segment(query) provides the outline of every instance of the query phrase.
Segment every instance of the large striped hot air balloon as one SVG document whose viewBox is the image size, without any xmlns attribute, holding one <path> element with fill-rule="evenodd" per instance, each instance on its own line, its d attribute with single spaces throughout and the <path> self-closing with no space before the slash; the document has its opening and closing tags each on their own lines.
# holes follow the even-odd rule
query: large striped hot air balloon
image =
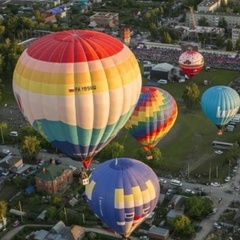
<svg viewBox="0 0 240 240">
<path fill-rule="evenodd" d="M 93 156 L 103 148 L 107 143 L 113 139 L 132 114 L 140 94 L 142 81 L 138 62 L 130 49 L 117 39 L 103 33 L 85 30 L 70 30 L 49 34 L 35 41 L 23 52 L 18 61 L 13 74 L 13 89 L 16 100 L 20 109 L 32 126 L 54 146 L 67 155 L 81 160 L 85 169 L 89 166 Z"/>
<path fill-rule="evenodd" d="M 184 73 L 189 77 L 187 78 L 191 79 L 201 71 L 204 65 L 204 59 L 201 53 L 195 51 L 189 50 L 180 55 L 179 60 L 179 66 L 183 73 Z"/>
<path fill-rule="evenodd" d="M 203 94 L 201 98 L 201 104 L 203 111 L 206 115 L 210 121 L 216 125 L 218 129 L 218 135 L 221 135 L 225 125 L 235 116 L 239 109 L 240 105 L 240 100 L 239 95 L 233 88 L 226 86 L 215 86 L 206 90 Z"/>
<path fill-rule="evenodd" d="M 103 222 L 125 238 L 128 238 L 132 232 L 145 220 L 154 209 L 158 201 L 160 190 L 159 181 L 152 169 L 145 164 L 135 159 L 123 158 L 119 158 L 115 159 L 109 160 L 99 165 L 91 174 L 89 183 L 86 187 L 85 194 L 90 208 L 97 216 Z"/>
<path fill-rule="evenodd" d="M 146 86 L 142 88 L 140 96 L 138 102 L 132 115 L 128 121 L 125 126 L 129 131 L 130 134 L 148 151 L 155 147 L 162 138 L 167 134 L 174 124 L 178 113 L 177 104 L 174 98 L 166 91 L 162 89 L 150 86 Z M 150 152 L 148 157 L 151 158 Z"/>
</svg>

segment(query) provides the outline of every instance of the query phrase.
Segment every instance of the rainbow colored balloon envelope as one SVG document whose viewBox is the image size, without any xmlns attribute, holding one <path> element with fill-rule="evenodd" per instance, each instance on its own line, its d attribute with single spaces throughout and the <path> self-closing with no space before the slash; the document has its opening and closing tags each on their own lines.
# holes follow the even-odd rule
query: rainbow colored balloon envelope
<svg viewBox="0 0 240 240">
<path fill-rule="evenodd" d="M 98 32 L 85 30 L 70 30 L 49 34 L 35 41 L 23 52 L 18 61 L 13 74 L 13 90 L 17 103 L 23 114 L 32 126 L 54 146 L 67 155 L 83 161 L 83 167 L 88 167 L 94 155 L 98 152 L 110 141 L 114 138 L 132 114 L 140 94 L 142 83 L 141 74 L 137 60 L 131 50 L 120 41 L 106 34 Z"/>
<path fill-rule="evenodd" d="M 85 192 L 90 209 L 106 224 L 125 238 L 129 237 L 130 235 L 149 215 L 153 211 L 157 204 L 160 192 L 160 187 L 158 178 L 151 168 L 145 164 L 137 160 L 128 158 L 118 158 L 116 159 L 109 160 L 97 166 L 97 168 L 92 172 Z"/>
<path fill-rule="evenodd" d="M 128 128 L 130 134 L 148 151 L 155 147 L 158 142 L 168 133 L 174 124 L 176 120 L 178 112 L 177 105 L 175 99 L 166 91 L 162 89 L 154 87 L 148 86 L 142 87 L 142 90 L 138 102 L 132 115 L 128 121 L 125 127 Z"/>
</svg>

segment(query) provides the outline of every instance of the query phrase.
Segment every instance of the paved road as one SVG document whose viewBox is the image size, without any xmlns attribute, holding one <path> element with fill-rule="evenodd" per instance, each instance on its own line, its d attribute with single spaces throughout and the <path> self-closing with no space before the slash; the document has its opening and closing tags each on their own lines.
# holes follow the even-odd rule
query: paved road
<svg viewBox="0 0 240 240">
<path fill-rule="evenodd" d="M 202 232 L 196 233 L 196 236 L 194 240 L 206 240 L 206 239 L 208 235 L 213 229 L 213 223 L 218 221 L 220 216 L 224 211 L 224 210 L 228 208 L 230 203 L 238 199 L 240 192 L 239 193 L 234 190 L 234 186 L 238 186 L 239 184 L 240 177 L 238 171 L 237 174 L 229 181 L 231 182 L 226 183 L 219 187 L 208 186 L 199 184 L 194 184 L 183 181 L 183 185 L 182 188 L 183 190 L 188 189 L 194 190 L 194 187 L 199 186 L 203 187 L 205 192 L 210 196 L 213 202 L 214 206 L 214 208 L 217 208 L 217 212 L 214 214 L 209 218 L 202 221 L 199 225 L 203 227 L 201 231 Z M 227 190 L 232 190 L 234 194 L 231 194 L 224 192 Z M 165 180 L 169 181 L 171 180 L 167 179 Z M 237 170 L 240 172 L 240 169 Z M 220 202 L 218 201 L 222 199 Z"/>
</svg>

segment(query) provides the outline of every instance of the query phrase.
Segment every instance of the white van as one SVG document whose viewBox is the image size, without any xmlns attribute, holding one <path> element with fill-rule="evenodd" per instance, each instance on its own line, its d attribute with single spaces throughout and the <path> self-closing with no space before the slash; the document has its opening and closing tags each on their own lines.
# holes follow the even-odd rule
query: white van
<svg viewBox="0 0 240 240">
<path fill-rule="evenodd" d="M 9 135 L 15 137 L 19 136 L 18 135 L 18 132 L 16 131 L 11 131 Z"/>
<path fill-rule="evenodd" d="M 171 179 L 171 183 L 170 181 L 171 185 L 178 186 L 182 186 L 182 182 L 176 179 Z"/>
</svg>

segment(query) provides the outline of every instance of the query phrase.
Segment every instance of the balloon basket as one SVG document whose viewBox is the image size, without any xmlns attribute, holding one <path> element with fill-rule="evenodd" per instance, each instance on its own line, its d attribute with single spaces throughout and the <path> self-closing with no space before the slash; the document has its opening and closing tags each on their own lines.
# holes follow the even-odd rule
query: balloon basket
<svg viewBox="0 0 240 240">
<path fill-rule="evenodd" d="M 153 156 L 151 155 L 147 155 L 146 158 L 148 160 L 152 160 L 153 158 Z"/>
<path fill-rule="evenodd" d="M 85 186 L 85 185 L 89 184 L 89 178 L 87 173 L 85 172 L 87 171 L 82 171 L 80 174 L 80 183 Z"/>
</svg>

